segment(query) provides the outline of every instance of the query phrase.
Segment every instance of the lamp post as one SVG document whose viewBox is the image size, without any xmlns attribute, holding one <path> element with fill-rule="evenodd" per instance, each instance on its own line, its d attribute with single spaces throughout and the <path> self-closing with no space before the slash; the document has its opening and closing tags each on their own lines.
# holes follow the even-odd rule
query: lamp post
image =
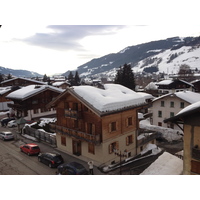
<svg viewBox="0 0 200 200">
<path fill-rule="evenodd" d="M 119 158 L 120 156 L 120 175 L 122 175 L 121 165 L 122 159 L 122 157 L 127 157 L 127 150 L 124 150 L 124 152 L 120 152 L 122 151 L 118 149 L 113 149 L 113 150 L 116 156 L 117 155 Z"/>
</svg>

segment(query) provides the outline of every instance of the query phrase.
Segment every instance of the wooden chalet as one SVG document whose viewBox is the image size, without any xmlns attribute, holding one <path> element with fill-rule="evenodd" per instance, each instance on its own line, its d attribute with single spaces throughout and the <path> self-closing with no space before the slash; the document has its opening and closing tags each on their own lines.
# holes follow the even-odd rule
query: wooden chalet
<svg viewBox="0 0 200 200">
<path fill-rule="evenodd" d="M 182 91 L 186 90 L 189 91 L 193 91 L 194 89 L 194 85 L 190 83 L 183 80 L 177 79 L 173 80 L 164 80 L 157 83 L 156 84 L 158 87 L 158 94 L 161 95 L 169 93 Z"/>
<path fill-rule="evenodd" d="M 40 81 L 32 80 L 34 79 L 22 78 L 17 77 L 15 78 L 9 79 L 2 82 L 1 81 L 1 85 L 0 83 L 1 87 L 5 87 L 9 86 L 18 87 L 16 86 L 20 87 L 21 86 L 25 87 L 23 86 L 34 85 L 46 85 L 46 83 Z"/>
<path fill-rule="evenodd" d="M 11 91 L 12 93 L 11 87 L 0 87 L 0 111 L 5 111 L 9 109 L 7 105 L 8 103 L 12 103 L 13 102 L 6 98 L 6 97 Z"/>
<path fill-rule="evenodd" d="M 14 110 L 17 118 L 21 118 L 22 117 L 26 119 L 26 120 L 30 120 L 37 119 L 41 117 L 55 115 L 56 110 L 52 109 L 47 109 L 46 106 L 50 101 L 54 100 L 57 96 L 63 92 L 61 89 L 46 85 L 29 85 L 13 92 L 6 96 L 6 98 L 11 100 L 15 103 L 7 105 Z"/>
<path fill-rule="evenodd" d="M 74 155 L 85 161 L 94 160 L 95 165 L 106 164 L 112 164 L 119 161 L 121 159 L 114 153 L 117 151 L 127 155 L 124 157 L 131 157 L 137 155 L 137 132 L 139 128 L 138 115 L 138 111 L 142 106 L 146 104 L 145 100 L 142 96 L 131 90 L 122 86 L 114 84 L 105 84 L 103 90 L 92 86 L 78 86 L 68 89 L 47 106 L 55 106 L 57 111 L 57 120 L 56 124 L 51 124 L 52 130 L 56 132 L 57 144 L 58 149 L 66 152 L 69 154 Z"/>
</svg>

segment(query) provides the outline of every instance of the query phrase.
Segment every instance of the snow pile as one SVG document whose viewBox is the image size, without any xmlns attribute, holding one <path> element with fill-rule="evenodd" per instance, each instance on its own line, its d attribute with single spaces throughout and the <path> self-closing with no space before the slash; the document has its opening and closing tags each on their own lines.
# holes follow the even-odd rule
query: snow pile
<svg viewBox="0 0 200 200">
<path fill-rule="evenodd" d="M 106 89 L 100 89 L 95 87 L 89 86 L 75 86 L 73 87 L 75 92 L 98 110 L 102 112 L 104 112 L 118 110 L 122 109 L 126 107 L 136 106 L 140 105 L 145 104 L 145 98 L 139 94 L 138 94 L 132 90 L 121 85 L 115 84 L 105 84 L 104 87 Z"/>
<path fill-rule="evenodd" d="M 162 137 L 166 139 L 166 140 L 170 142 L 175 141 L 182 139 L 183 133 L 183 132 L 179 130 L 179 131 L 173 129 L 161 127 L 159 126 L 151 125 L 148 119 L 140 121 L 139 125 L 141 129 L 143 129 L 157 132 L 162 133 Z"/>
<path fill-rule="evenodd" d="M 58 120 L 55 118 L 40 118 L 40 123 L 38 124 L 40 127 L 44 127 L 46 124 L 53 123 L 54 123 Z"/>
<path fill-rule="evenodd" d="M 152 154 L 150 155 L 155 155 L 161 152 L 161 150 L 158 146 L 157 148 L 157 145 L 153 144 L 149 144 L 151 143 L 147 144 L 147 145 L 143 151 L 139 153 L 142 155 L 146 153 L 151 150 L 152 150 Z"/>
<path fill-rule="evenodd" d="M 165 152 L 160 156 L 159 156 L 157 160 L 151 164 L 148 168 L 143 171 L 140 175 L 181 175 L 183 171 L 183 160 L 182 160 L 175 156 L 167 152 Z"/>
<path fill-rule="evenodd" d="M 157 90 L 158 88 L 158 87 L 154 82 L 150 82 L 145 88 L 145 90 Z"/>
</svg>

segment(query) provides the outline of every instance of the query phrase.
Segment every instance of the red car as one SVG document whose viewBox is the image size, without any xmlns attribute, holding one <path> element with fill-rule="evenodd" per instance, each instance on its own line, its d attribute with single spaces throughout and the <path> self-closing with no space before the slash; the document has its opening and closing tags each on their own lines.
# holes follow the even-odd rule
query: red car
<svg viewBox="0 0 200 200">
<path fill-rule="evenodd" d="M 33 155 L 38 154 L 40 153 L 40 149 L 38 145 L 33 143 L 28 143 L 30 144 L 26 144 L 21 146 L 20 147 L 21 152 L 23 152 L 29 155 Z"/>
</svg>

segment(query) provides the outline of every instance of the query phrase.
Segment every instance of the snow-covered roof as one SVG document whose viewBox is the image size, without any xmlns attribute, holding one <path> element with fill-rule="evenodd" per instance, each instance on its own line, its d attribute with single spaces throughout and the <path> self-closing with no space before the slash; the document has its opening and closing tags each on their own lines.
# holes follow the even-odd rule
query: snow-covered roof
<svg viewBox="0 0 200 200">
<path fill-rule="evenodd" d="M 168 85 L 174 82 L 172 81 L 174 80 L 165 80 L 161 81 L 155 84 L 158 85 Z"/>
<path fill-rule="evenodd" d="M 65 90 L 63 90 L 52 86 L 46 85 L 31 85 L 27 86 L 13 92 L 6 96 L 6 98 L 15 99 L 19 99 L 24 100 L 29 97 L 36 94 L 41 92 L 47 89 L 48 89 L 61 93 Z"/>
<path fill-rule="evenodd" d="M 104 89 L 100 89 L 92 86 L 74 86 L 73 88 L 74 92 L 84 99 L 86 101 L 96 109 L 101 112 L 105 112 L 112 111 L 120 110 L 129 107 L 138 106 L 144 104 L 145 104 L 145 98 L 141 95 L 137 93 L 130 89 L 118 84 L 104 84 Z"/>
<path fill-rule="evenodd" d="M 200 109 L 200 101 L 197 102 L 192 104 L 186 107 L 176 114 L 175 116 L 180 116 L 178 115 L 187 114 L 185 113 L 190 112 L 197 109 Z"/>
<path fill-rule="evenodd" d="M 17 77 L 14 77 L 16 78 L 9 79 L 2 82 L 1 81 L 2 84 L 8 82 L 18 79 L 25 80 L 25 81 L 29 81 L 33 82 L 37 84 L 46 85 L 46 83 L 32 79 L 24 78 L 19 77 L 21 78 Z"/>
<path fill-rule="evenodd" d="M 150 99 L 154 99 L 155 97 L 148 93 L 142 92 L 137 92 L 137 94 L 139 94 L 145 98 L 145 100 Z"/>
<path fill-rule="evenodd" d="M 0 87 L 0 95 L 2 95 L 9 91 L 11 91 L 11 87 Z"/>
<path fill-rule="evenodd" d="M 165 97 L 172 96 L 172 95 L 181 99 L 191 104 L 196 102 L 199 101 L 200 101 L 200 94 L 195 92 L 189 91 L 179 91 L 181 92 L 170 93 L 166 94 L 154 99 L 153 102 L 163 98 Z"/>
<path fill-rule="evenodd" d="M 151 164 L 148 168 L 143 171 L 140 175 L 181 175 L 183 172 L 183 160 L 167 152 L 165 152 L 160 156 L 159 156 L 157 160 Z"/>
<path fill-rule="evenodd" d="M 158 88 L 158 87 L 155 82 L 151 82 L 144 88 L 147 90 L 157 90 Z"/>
<path fill-rule="evenodd" d="M 60 85 L 67 83 L 64 81 L 58 81 L 60 82 L 56 82 L 51 85 L 55 86 L 62 86 Z"/>
</svg>

